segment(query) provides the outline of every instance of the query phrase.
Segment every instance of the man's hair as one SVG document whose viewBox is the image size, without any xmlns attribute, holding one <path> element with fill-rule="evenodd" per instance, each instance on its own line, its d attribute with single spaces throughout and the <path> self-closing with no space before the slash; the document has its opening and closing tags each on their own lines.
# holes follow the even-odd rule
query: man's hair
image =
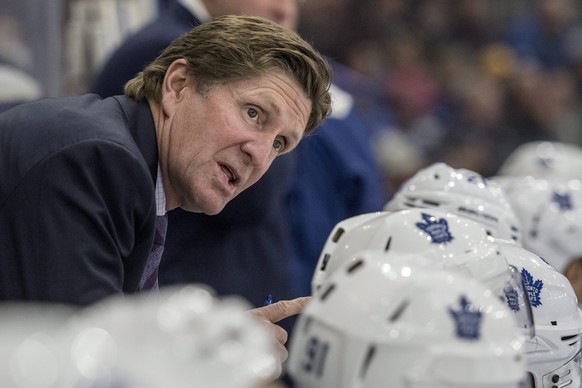
<svg viewBox="0 0 582 388">
<path fill-rule="evenodd" d="M 274 70 L 282 71 L 295 80 L 312 103 L 312 109 L 305 130 L 305 135 L 309 133 L 331 113 L 331 98 L 329 92 L 331 80 L 331 68 L 324 58 L 309 44 L 295 33 L 273 22 L 258 17 L 236 16 L 223 16 L 195 27 L 172 42 L 160 55 L 135 77 L 124 85 L 125 94 L 137 101 L 149 99 L 159 103 L 161 99 L 161 89 L 164 77 L 169 65 L 178 59 L 183 58 L 188 62 L 189 72 L 195 76 L 198 93 L 205 94 L 215 86 L 262 76 Z"/>
</svg>

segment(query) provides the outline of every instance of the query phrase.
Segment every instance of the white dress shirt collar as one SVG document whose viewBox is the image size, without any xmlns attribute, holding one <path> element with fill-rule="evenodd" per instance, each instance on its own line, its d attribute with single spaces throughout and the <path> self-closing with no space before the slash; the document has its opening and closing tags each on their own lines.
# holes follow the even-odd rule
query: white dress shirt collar
<svg viewBox="0 0 582 388">
<path fill-rule="evenodd" d="M 208 10 L 202 1 L 203 0 L 178 0 L 180 4 L 181 4 L 191 12 L 194 16 L 198 18 L 201 23 L 207 22 L 212 18 Z M 242 0 L 240 1 L 246 1 Z"/>
<path fill-rule="evenodd" d="M 156 216 L 164 216 L 166 213 L 166 199 L 163 184 L 161 168 L 158 162 L 157 177 L 155 187 Z"/>
</svg>

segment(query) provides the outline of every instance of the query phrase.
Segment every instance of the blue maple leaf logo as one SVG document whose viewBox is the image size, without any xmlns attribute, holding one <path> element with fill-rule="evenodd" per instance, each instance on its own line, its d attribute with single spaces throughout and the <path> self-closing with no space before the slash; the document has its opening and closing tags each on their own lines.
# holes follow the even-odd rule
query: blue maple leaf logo
<svg viewBox="0 0 582 388">
<path fill-rule="evenodd" d="M 447 219 L 441 218 L 438 220 L 433 216 L 426 213 L 421 213 L 424 222 L 419 222 L 415 225 L 429 235 L 432 241 L 431 242 L 436 244 L 445 243 L 449 242 L 453 240 L 453 237 L 449 230 Z"/>
<path fill-rule="evenodd" d="M 571 197 L 572 196 L 568 193 L 564 194 L 557 193 L 559 192 L 554 192 L 552 197 L 551 202 L 557 204 L 560 210 L 561 211 L 572 210 L 573 208 Z"/>
<path fill-rule="evenodd" d="M 530 301 L 532 307 L 537 307 L 542 305 L 541 298 L 541 291 L 543 287 L 543 283 L 540 279 L 534 280 L 531 274 L 524 268 L 522 268 L 521 273 L 525 288 L 528 294 Z"/>
<path fill-rule="evenodd" d="M 484 177 L 478 174 L 472 174 L 467 177 L 467 181 L 471 183 L 482 183 L 483 185 L 487 185 L 488 183 L 487 179 Z"/>
<path fill-rule="evenodd" d="M 477 309 L 473 308 L 467 298 L 463 294 L 460 298 L 458 306 L 449 307 L 448 311 L 454 320 L 456 328 L 456 335 L 460 338 L 470 340 L 478 340 L 480 337 L 480 329 L 482 321 L 482 313 Z"/>
<path fill-rule="evenodd" d="M 551 168 L 551 167 L 553 163 L 553 159 L 551 158 L 538 157 L 538 164 L 544 168 Z"/>
</svg>

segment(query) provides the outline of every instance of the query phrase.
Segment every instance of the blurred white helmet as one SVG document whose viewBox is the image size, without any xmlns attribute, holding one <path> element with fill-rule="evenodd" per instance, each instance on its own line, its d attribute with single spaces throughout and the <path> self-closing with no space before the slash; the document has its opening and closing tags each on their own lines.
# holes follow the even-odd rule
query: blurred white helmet
<svg viewBox="0 0 582 388">
<path fill-rule="evenodd" d="M 467 218 L 444 212 L 442 209 L 421 209 L 416 208 L 395 212 L 370 213 L 350 218 L 337 224 L 329 235 L 318 261 L 312 280 L 312 294 L 317 294 L 320 290 L 322 283 L 346 263 L 357 260 L 357 253 L 363 250 L 373 250 L 381 252 L 385 261 L 389 262 L 395 258 L 412 254 L 422 255 L 435 266 L 446 269 L 477 279 L 490 289 L 501 299 L 505 300 L 508 306 L 514 313 L 525 334 L 532 336 L 533 325 L 530 308 L 519 274 L 511 269 L 506 259 L 500 252 L 497 244 L 493 238 L 489 236 L 482 225 Z M 508 292 L 513 296 L 508 298 Z"/>
<path fill-rule="evenodd" d="M 60 330 L 71 318 L 75 312 L 73 308 L 60 305 L 26 302 L 3 302 L 0 306 L 0 387 L 7 388 L 55 388 L 72 387 L 71 382 L 73 378 L 67 351 L 62 345 L 60 338 Z"/>
<path fill-rule="evenodd" d="M 499 176 L 532 176 L 538 178 L 550 179 L 554 178 L 567 179 L 582 179 L 582 147 L 568 143 L 544 141 L 536 141 L 523 144 L 516 148 L 503 163 L 498 172 Z"/>
<path fill-rule="evenodd" d="M 582 258 L 582 180 L 554 181 L 529 177 L 502 177 L 501 183 L 522 225 L 524 247 L 542 257 L 563 273 L 568 263 L 572 260 Z"/>
<path fill-rule="evenodd" d="M 384 210 L 395 211 L 413 208 L 440 208 L 454 214 L 472 219 L 482 224 L 491 236 L 521 244 L 521 226 L 502 189 L 495 183 L 488 180 L 477 173 L 466 169 L 455 169 L 443 163 L 436 163 L 419 171 L 405 182 L 386 205 Z"/>
<path fill-rule="evenodd" d="M 554 268 L 539 257 L 525 249 L 506 242 L 499 242 L 502 251 L 508 259 L 509 263 L 515 266 L 521 273 L 528 293 L 532 308 L 535 326 L 535 336 L 526 340 L 525 347 L 525 355 L 527 363 L 527 369 L 535 388 L 550 388 L 557 387 L 578 388 L 582 385 L 580 353 L 581 349 L 582 313 L 579 308 L 576 296 L 568 280 Z"/>
<path fill-rule="evenodd" d="M 357 260 L 342 267 L 323 284 L 322 292 L 314 296 L 298 319 L 291 342 L 287 366 L 289 375 L 298 388 L 332 387 L 337 388 L 357 388 L 484 387 L 519 387 L 525 375 L 525 362 L 523 358 L 523 339 L 509 310 L 487 289 L 477 281 L 455 273 L 420 264 L 413 257 L 401 257 L 388 263 L 379 251 L 362 251 L 356 254 Z"/>
<path fill-rule="evenodd" d="M 67 329 L 68 340 L 72 362 L 82 378 L 75 387 L 123 388 L 198 387 L 245 388 L 255 387 L 275 378 L 280 371 L 280 360 L 275 352 L 271 336 L 255 319 L 245 313 L 251 306 L 240 298 L 216 298 L 211 290 L 198 285 L 162 288 L 158 297 L 146 294 L 112 297 L 88 308 Z"/>
</svg>

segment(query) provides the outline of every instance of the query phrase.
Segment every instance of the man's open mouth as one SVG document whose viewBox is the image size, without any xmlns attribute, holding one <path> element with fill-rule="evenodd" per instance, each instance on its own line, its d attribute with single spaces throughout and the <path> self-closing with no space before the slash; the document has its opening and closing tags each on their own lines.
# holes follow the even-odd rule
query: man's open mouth
<svg viewBox="0 0 582 388">
<path fill-rule="evenodd" d="M 238 183 L 239 179 L 235 172 L 231 167 L 227 165 L 221 164 L 221 168 L 223 172 L 224 172 L 228 179 L 229 184 L 235 185 Z"/>
</svg>

